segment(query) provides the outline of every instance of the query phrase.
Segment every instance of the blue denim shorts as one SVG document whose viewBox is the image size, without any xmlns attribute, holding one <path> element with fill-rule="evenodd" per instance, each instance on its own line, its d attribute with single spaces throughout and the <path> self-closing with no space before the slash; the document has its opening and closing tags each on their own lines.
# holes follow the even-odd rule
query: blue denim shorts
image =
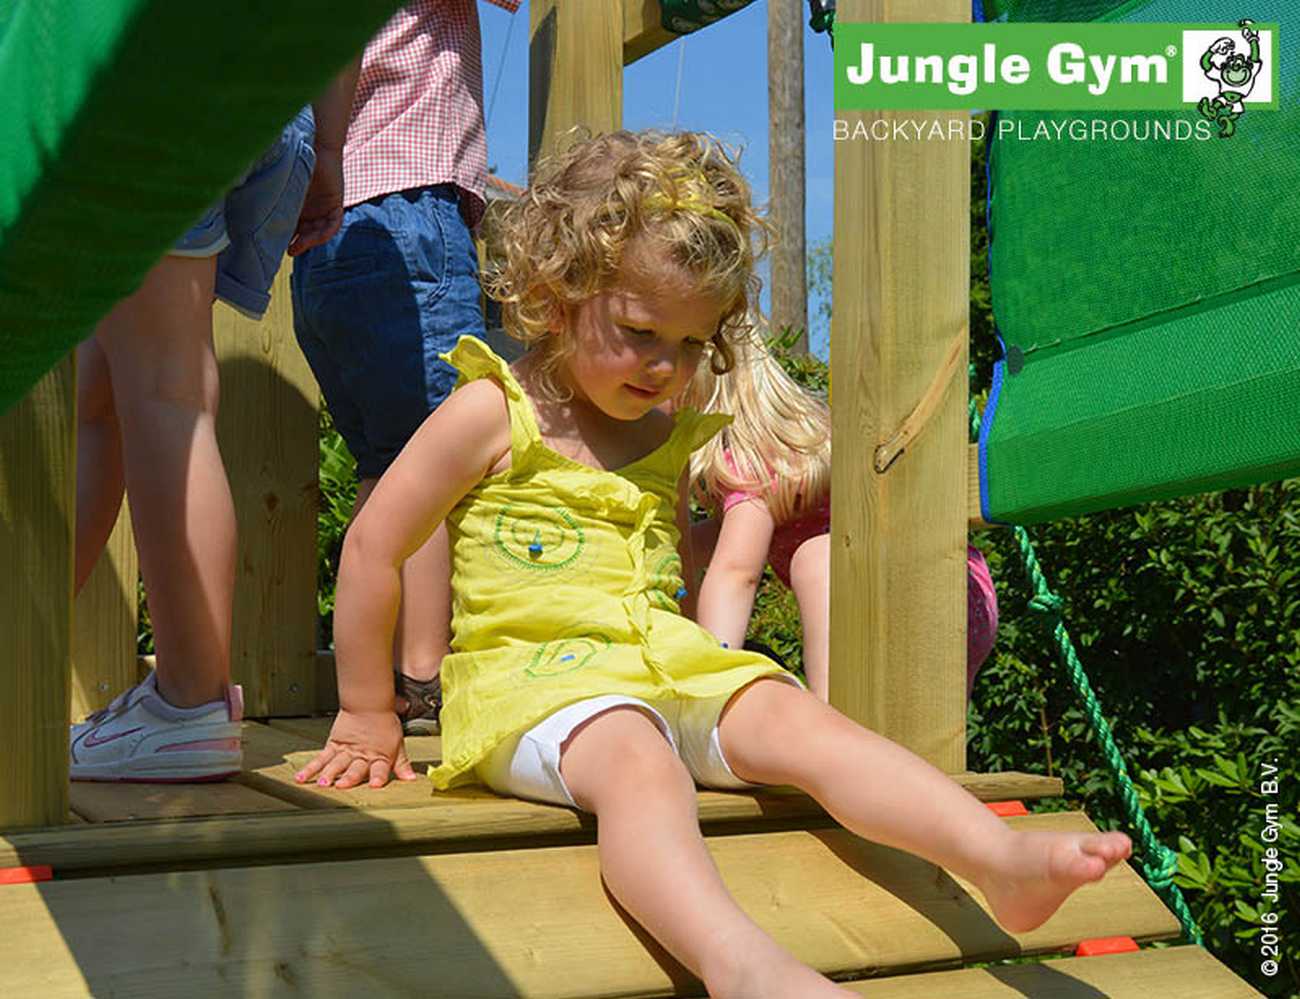
<svg viewBox="0 0 1300 999">
<path fill-rule="evenodd" d="M 214 295 L 244 314 L 259 320 L 269 306 L 271 285 L 294 233 L 315 164 L 313 115 L 310 106 L 303 109 L 284 129 L 272 145 L 170 250 L 173 255 L 204 258 L 218 256 Z"/>
<path fill-rule="evenodd" d="M 458 188 L 448 184 L 397 192 L 348 208 L 336 237 L 296 258 L 291 280 L 295 330 L 300 345 L 315 374 L 335 424 L 357 461 L 357 476 L 362 479 L 378 477 L 389 466 L 422 422 L 450 394 L 458 375 L 438 355 L 451 349 L 461 334 L 484 335 L 477 256 L 473 238 L 460 213 Z"/>
</svg>

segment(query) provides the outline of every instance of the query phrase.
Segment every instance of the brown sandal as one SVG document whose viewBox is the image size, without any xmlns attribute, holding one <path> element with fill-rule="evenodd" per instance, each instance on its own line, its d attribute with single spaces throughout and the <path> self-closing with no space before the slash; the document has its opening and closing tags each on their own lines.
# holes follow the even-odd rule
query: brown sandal
<svg viewBox="0 0 1300 999">
<path fill-rule="evenodd" d="M 442 705 L 442 696 L 440 680 L 437 676 L 427 681 L 416 680 L 400 672 L 395 672 L 396 694 L 406 702 L 405 711 L 398 711 L 405 735 L 440 735 L 439 717 Z"/>
</svg>

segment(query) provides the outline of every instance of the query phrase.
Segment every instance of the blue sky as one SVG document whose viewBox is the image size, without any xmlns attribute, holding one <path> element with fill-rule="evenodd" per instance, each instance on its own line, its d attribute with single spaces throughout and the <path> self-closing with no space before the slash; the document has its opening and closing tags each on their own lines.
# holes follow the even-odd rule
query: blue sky
<svg viewBox="0 0 1300 999">
<path fill-rule="evenodd" d="M 710 131 L 744 150 L 741 163 L 761 204 L 768 199 L 768 114 L 766 37 L 767 1 L 759 0 L 710 27 L 676 41 L 626 68 L 624 79 L 624 126 L 633 129 L 672 126 L 679 59 L 683 59 L 676 124 L 679 128 Z M 528 0 L 513 17 L 492 4 L 479 0 L 483 40 L 485 109 L 488 113 L 488 156 L 501 178 L 523 184 L 527 173 L 528 43 L 529 25 Z M 806 157 L 806 232 L 809 247 L 831 236 L 833 207 L 832 58 L 828 39 L 806 27 L 806 4 L 799 3 L 804 19 Z M 813 350 L 825 357 L 825 332 L 813 324 Z"/>
</svg>

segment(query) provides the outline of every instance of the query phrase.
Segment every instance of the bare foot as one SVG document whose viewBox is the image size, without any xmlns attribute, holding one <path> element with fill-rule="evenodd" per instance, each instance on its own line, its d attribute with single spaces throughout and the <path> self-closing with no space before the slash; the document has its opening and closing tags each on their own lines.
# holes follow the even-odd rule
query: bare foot
<svg viewBox="0 0 1300 999">
<path fill-rule="evenodd" d="M 715 999 L 789 999 L 794 996 L 811 999 L 851 996 L 855 994 L 842 988 L 800 962 L 783 949 L 774 945 L 761 948 L 765 953 L 759 954 L 752 950 L 736 955 L 737 961 L 723 961 L 704 978 L 708 994 Z"/>
<path fill-rule="evenodd" d="M 978 883 L 1000 925 L 1012 932 L 1027 932 L 1043 924 L 1075 890 L 1085 884 L 1100 880 L 1111 867 L 1129 857 L 1132 849 L 1129 837 L 1122 833 L 1071 833 L 1021 832 L 1009 848 L 1007 869 L 991 873 Z"/>
</svg>

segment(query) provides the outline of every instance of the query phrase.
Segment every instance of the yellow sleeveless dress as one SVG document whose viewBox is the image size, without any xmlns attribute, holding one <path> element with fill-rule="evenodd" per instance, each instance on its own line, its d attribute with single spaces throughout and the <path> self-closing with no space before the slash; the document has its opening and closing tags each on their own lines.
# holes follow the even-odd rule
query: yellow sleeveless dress
<svg viewBox="0 0 1300 999">
<path fill-rule="evenodd" d="M 483 479 L 447 517 L 452 559 L 453 624 L 452 652 L 443 660 L 442 764 L 430 774 L 440 790 L 475 780 L 474 769 L 501 741 L 526 730 L 564 705 L 603 694 L 623 694 L 651 701 L 669 698 L 711 698 L 734 692 L 758 677 L 784 672 L 761 654 L 722 648 L 711 634 L 681 615 L 677 602 L 683 586 L 676 525 L 677 485 L 691 453 L 721 429 L 731 417 L 682 410 L 667 441 L 650 454 L 616 471 L 600 471 L 567 458 L 544 445 L 529 401 L 504 360 L 475 338 L 463 337 L 445 359 L 461 373 L 456 387 L 483 377 L 494 378 L 505 391 L 511 422 L 511 468 Z"/>
</svg>

